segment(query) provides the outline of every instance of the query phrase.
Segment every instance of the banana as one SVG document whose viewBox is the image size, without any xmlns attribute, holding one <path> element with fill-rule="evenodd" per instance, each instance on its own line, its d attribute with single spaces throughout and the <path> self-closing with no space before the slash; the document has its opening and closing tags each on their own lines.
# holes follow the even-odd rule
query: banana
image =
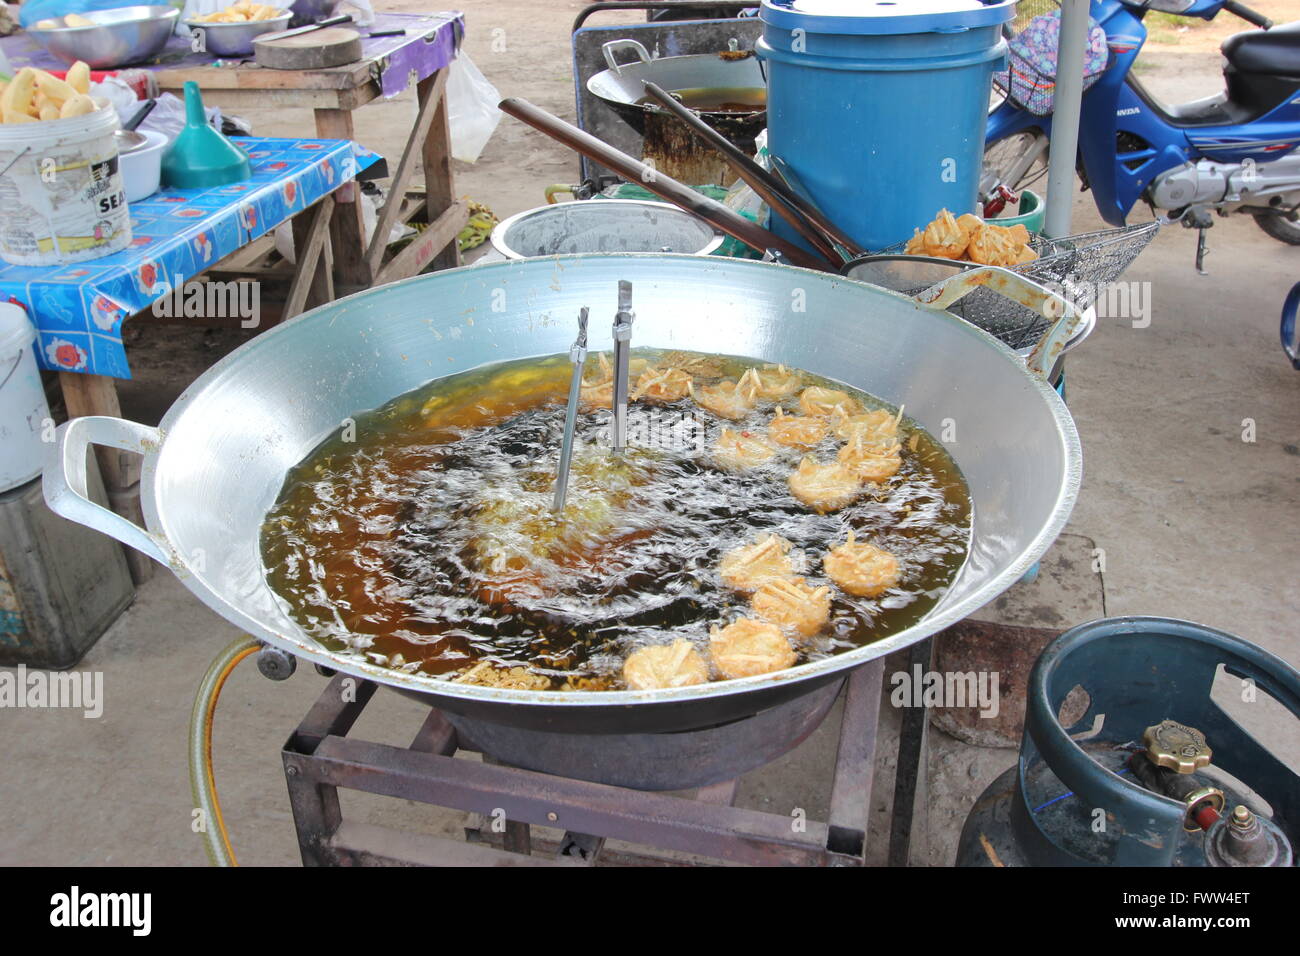
<svg viewBox="0 0 1300 956">
<path fill-rule="evenodd" d="M 0 111 L 4 116 L 6 122 L 21 122 L 9 117 L 21 114 L 26 116 L 33 98 L 36 80 L 36 71 L 30 67 L 23 67 L 13 78 L 0 98 Z"/>
<path fill-rule="evenodd" d="M 90 87 L 90 68 L 86 62 L 78 60 L 67 70 L 67 84 L 79 93 L 88 94 Z"/>
<path fill-rule="evenodd" d="M 42 70 L 36 76 L 35 82 L 40 94 L 44 95 L 47 100 L 61 107 L 67 101 L 78 95 L 79 91 L 67 82 L 56 77 Z"/>
<path fill-rule="evenodd" d="M 87 114 L 96 110 L 96 104 L 90 97 L 84 94 L 75 94 L 72 98 L 63 103 L 59 115 L 60 120 Z"/>
</svg>

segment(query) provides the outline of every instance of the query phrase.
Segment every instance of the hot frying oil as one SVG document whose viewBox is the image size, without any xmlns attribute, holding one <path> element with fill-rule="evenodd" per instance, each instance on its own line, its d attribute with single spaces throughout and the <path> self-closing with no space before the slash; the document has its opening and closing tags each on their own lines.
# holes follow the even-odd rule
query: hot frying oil
<svg viewBox="0 0 1300 956">
<path fill-rule="evenodd" d="M 829 462 L 843 442 L 832 435 L 810 451 L 785 449 L 757 469 L 735 474 L 712 465 L 708 451 L 723 427 L 763 433 L 775 405 L 761 402 L 743 422 L 724 421 L 688 398 L 664 406 L 633 403 L 628 416 L 632 447 L 620 457 L 608 448 L 610 410 L 592 402 L 580 416 L 568 501 L 562 518 L 550 511 L 571 366 L 565 355 L 492 365 L 430 383 L 366 414 L 326 439 L 290 472 L 263 529 L 262 550 L 269 583 L 304 629 L 334 651 L 361 655 L 394 668 L 452 677 L 484 661 L 536 688 L 618 689 L 622 661 L 634 650 L 672 634 L 706 647 L 709 628 L 752 613 L 747 596 L 723 586 L 716 571 L 722 554 L 772 531 L 789 541 L 801 572 L 813 586 L 827 583 L 820 560 L 848 531 L 895 554 L 902 570 L 899 584 L 875 599 L 854 597 L 834 588 L 830 622 L 820 635 L 796 641 L 800 663 L 860 646 L 917 623 L 934 607 L 965 561 L 970 532 L 970 505 L 964 481 L 950 457 L 929 434 L 905 417 L 900 426 L 902 468 L 842 511 L 816 515 L 792 496 L 785 480 L 804 454 Z M 635 350 L 632 371 L 668 364 L 689 369 L 698 387 L 762 364 L 744 358 Z M 869 409 L 889 407 L 868 394 L 803 373 L 803 384 L 842 388 Z M 798 415 L 797 395 L 778 403 Z M 592 355 L 587 368 L 599 378 L 601 362 Z"/>
</svg>

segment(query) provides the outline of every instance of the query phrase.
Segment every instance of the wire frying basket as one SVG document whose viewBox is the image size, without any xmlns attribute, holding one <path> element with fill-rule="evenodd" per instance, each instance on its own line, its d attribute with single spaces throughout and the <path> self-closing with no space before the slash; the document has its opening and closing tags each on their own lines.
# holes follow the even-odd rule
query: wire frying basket
<svg viewBox="0 0 1300 956">
<path fill-rule="evenodd" d="M 1062 294 L 1082 313 L 1094 305 L 1099 293 L 1119 278 L 1154 237 L 1160 226 L 1158 220 L 1145 223 L 1077 235 L 1058 240 L 1034 237 L 1030 243 L 1040 258 L 1009 269 Z M 958 271 L 978 267 L 973 263 L 902 254 L 903 244 L 877 254 L 857 258 L 844 269 L 847 277 L 889 288 L 910 296 L 914 296 Z M 954 304 L 949 310 L 1018 351 L 1032 348 L 1050 327 L 1047 319 L 1030 309 L 989 289 L 977 289 Z"/>
</svg>

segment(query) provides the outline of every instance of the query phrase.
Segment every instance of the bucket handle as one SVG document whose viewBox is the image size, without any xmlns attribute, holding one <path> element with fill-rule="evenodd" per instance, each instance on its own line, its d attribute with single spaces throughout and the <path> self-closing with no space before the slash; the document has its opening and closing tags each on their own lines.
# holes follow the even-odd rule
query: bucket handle
<svg viewBox="0 0 1300 956">
<path fill-rule="evenodd" d="M 105 416 L 85 416 L 71 419 L 57 428 L 52 453 L 47 459 L 42 482 L 44 498 L 51 510 L 63 517 L 106 534 L 167 566 L 174 566 L 169 545 L 164 537 L 153 534 L 126 518 L 91 500 L 88 494 L 87 467 L 87 451 L 91 445 L 103 445 L 148 456 L 157 453 L 162 437 L 158 429 L 122 419 Z"/>
<path fill-rule="evenodd" d="M 632 64 L 619 64 L 614 57 L 614 52 L 623 49 L 631 50 L 636 53 L 641 63 L 649 63 L 652 59 L 651 55 L 643 44 L 633 39 L 620 39 L 607 42 L 602 45 L 602 52 L 607 65 L 617 75 L 621 76 L 623 66 Z"/>
<path fill-rule="evenodd" d="M 1029 371 L 1046 380 L 1059 355 L 1082 322 L 1082 316 L 1066 299 L 1045 287 L 1005 268 L 987 266 L 967 270 L 938 283 L 915 296 L 915 301 L 932 308 L 945 309 L 977 288 L 985 287 L 1023 305 L 1048 319 L 1053 323 L 1026 360 Z"/>
</svg>

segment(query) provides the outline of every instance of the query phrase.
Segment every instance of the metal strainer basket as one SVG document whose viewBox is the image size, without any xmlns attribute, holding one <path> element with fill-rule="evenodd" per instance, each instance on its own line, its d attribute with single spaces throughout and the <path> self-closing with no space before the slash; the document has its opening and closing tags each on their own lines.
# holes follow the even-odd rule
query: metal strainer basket
<svg viewBox="0 0 1300 956">
<path fill-rule="evenodd" d="M 1058 240 L 1034 236 L 1030 243 L 1040 257 L 1032 262 L 1009 268 L 1024 277 L 1062 292 L 1082 314 L 1094 305 L 1098 289 L 1119 278 L 1160 229 L 1158 220 L 1147 223 L 1077 235 Z M 960 271 L 978 267 L 973 263 L 904 254 L 902 243 L 881 253 L 858 257 L 844 267 L 845 276 L 914 296 Z M 976 290 L 952 306 L 949 310 L 1018 350 L 1031 348 L 1049 328 L 1046 318 L 991 290 Z"/>
</svg>

